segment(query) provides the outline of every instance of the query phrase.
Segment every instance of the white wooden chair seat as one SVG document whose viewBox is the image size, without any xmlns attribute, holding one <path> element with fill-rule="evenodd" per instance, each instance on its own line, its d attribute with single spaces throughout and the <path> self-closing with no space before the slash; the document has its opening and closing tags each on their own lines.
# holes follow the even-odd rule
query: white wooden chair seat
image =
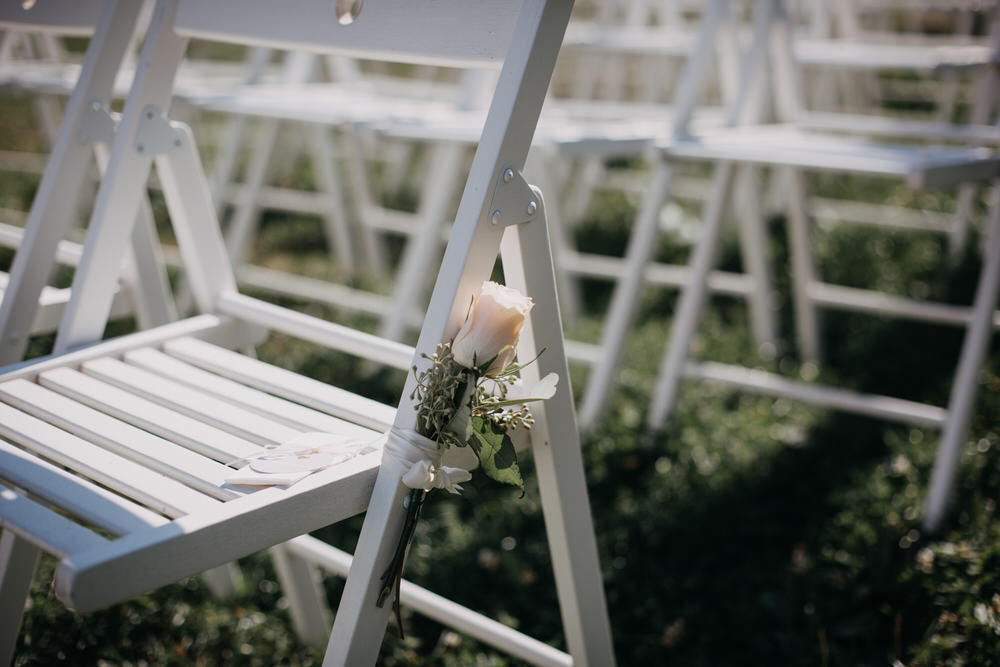
<svg viewBox="0 0 1000 667">
<path fill-rule="evenodd" d="M 962 44 L 932 45 L 917 43 L 881 43 L 863 40 L 856 41 L 836 39 L 801 38 L 795 40 L 793 47 L 795 56 L 801 65 L 860 70 L 896 70 L 933 72 L 944 69 L 969 69 L 982 67 L 993 62 L 994 54 L 992 47 L 986 44 Z"/>
<path fill-rule="evenodd" d="M 575 48 L 585 48 L 592 51 L 601 51 L 622 54 L 687 56 L 696 44 L 695 31 L 681 29 L 676 26 L 652 26 L 636 25 L 610 26 L 592 22 L 574 21 L 569 26 L 564 41 L 564 48 L 571 50 Z"/>
<path fill-rule="evenodd" d="M 823 131 L 917 140 L 926 141 L 954 142 L 962 144 L 995 146 L 1000 145 L 1000 126 L 974 123 L 961 124 L 914 120 L 875 115 L 828 112 L 805 111 L 798 122 L 802 128 Z"/>
<path fill-rule="evenodd" d="M 374 86 L 350 84 L 293 85 L 274 84 L 245 86 L 225 92 L 197 95 L 182 91 L 177 94 L 180 99 L 199 108 L 219 112 L 331 126 L 346 124 L 371 130 L 387 137 L 435 142 L 446 141 L 476 144 L 486 113 L 486 109 L 463 109 L 450 99 L 408 96 L 404 86 L 402 95 L 378 89 Z M 535 144 L 550 145 L 572 152 L 640 153 L 664 129 L 663 108 L 648 108 L 648 113 L 636 114 L 631 105 L 617 105 L 600 114 L 577 105 L 564 108 L 554 102 L 554 108 L 542 115 L 535 138 Z"/>
<path fill-rule="evenodd" d="M 706 132 L 699 135 L 677 140 L 661 147 L 664 153 L 673 158 L 726 161 L 793 167 L 811 170 L 845 172 L 904 177 L 913 188 L 945 187 L 972 181 L 988 181 L 1000 174 L 1000 156 L 986 148 L 935 146 L 908 146 L 881 144 L 864 139 L 803 129 L 796 124 L 749 126 Z"/>
<path fill-rule="evenodd" d="M 219 529 L 232 539 L 212 539 L 211 567 L 271 546 L 274 532 L 256 530 L 248 512 L 265 504 L 283 516 L 280 539 L 290 538 L 365 510 L 381 456 L 381 433 L 391 423 L 395 409 L 356 395 L 345 401 L 346 392 L 187 335 L 163 336 L 170 330 L 203 335 L 219 328 L 217 319 L 201 317 L 165 328 L 154 336 L 137 334 L 5 374 L 0 382 L 0 478 L 5 486 L 0 513 L 6 527 L 62 559 L 55 585 L 65 603 L 84 612 L 206 569 L 202 531 Z M 240 461 L 311 430 L 336 433 L 372 443 L 363 454 L 286 487 L 235 487 L 226 481 Z M 91 586 L 91 577 L 109 567 L 124 567 L 114 586 Z"/>
</svg>

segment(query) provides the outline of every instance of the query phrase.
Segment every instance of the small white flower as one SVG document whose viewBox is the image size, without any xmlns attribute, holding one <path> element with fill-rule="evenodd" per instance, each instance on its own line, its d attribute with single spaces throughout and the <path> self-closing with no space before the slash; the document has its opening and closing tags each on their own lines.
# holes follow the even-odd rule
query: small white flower
<svg viewBox="0 0 1000 667">
<path fill-rule="evenodd" d="M 402 483 L 410 488 L 428 490 L 432 488 L 433 478 L 432 470 L 434 465 L 427 459 L 422 459 L 413 465 L 407 473 L 402 478 Z"/>
<path fill-rule="evenodd" d="M 463 489 L 459 484 L 469 481 L 472 476 L 470 471 L 461 468 L 453 467 L 441 466 L 437 468 L 434 483 L 436 488 L 441 488 L 453 494 L 458 494 Z"/>
<path fill-rule="evenodd" d="M 470 471 L 460 468 L 444 466 L 435 466 L 429 459 L 423 459 L 412 465 L 410 469 L 402 478 L 402 483 L 410 488 L 428 491 L 434 488 L 440 488 L 457 495 L 463 488 L 459 485 L 472 479 Z"/>
</svg>

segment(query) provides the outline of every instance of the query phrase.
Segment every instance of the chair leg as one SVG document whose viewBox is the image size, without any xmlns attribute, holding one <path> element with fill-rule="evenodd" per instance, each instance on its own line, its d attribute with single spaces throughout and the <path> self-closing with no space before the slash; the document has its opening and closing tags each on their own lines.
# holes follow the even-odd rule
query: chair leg
<svg viewBox="0 0 1000 667">
<path fill-rule="evenodd" d="M 979 373 L 988 352 L 993 329 L 993 315 L 1000 293 L 1000 186 L 994 189 L 989 223 L 986 232 L 987 247 L 984 256 L 984 262 L 977 288 L 973 309 L 973 318 L 966 331 L 959 363 L 948 405 L 948 417 L 943 431 L 931 477 L 929 492 L 925 507 L 924 528 L 930 532 L 937 530 L 946 510 L 961 451 L 970 423 L 978 386 Z"/>
<path fill-rule="evenodd" d="M 647 423 L 652 432 L 661 429 L 672 411 L 675 404 L 691 342 L 708 294 L 707 278 L 716 261 L 721 239 L 726 210 L 735 169 L 733 163 L 717 164 L 704 218 L 701 236 L 695 247 L 689 264 L 690 268 L 688 281 L 682 291 L 654 391 Z"/>
<path fill-rule="evenodd" d="M 744 270 L 750 276 L 753 287 L 749 298 L 750 324 L 759 354 L 765 358 L 774 358 L 777 352 L 777 336 L 776 307 L 773 294 L 773 284 L 767 250 L 768 233 L 763 218 L 759 196 L 760 186 L 759 169 L 752 165 L 741 165 L 736 175 L 741 213 L 738 217 Z"/>
<path fill-rule="evenodd" d="M 949 260 L 954 264 L 958 262 L 964 250 L 968 235 L 970 219 L 976 194 L 980 189 L 974 184 L 963 184 L 959 190 L 954 218 L 948 232 L 948 252 Z"/>
<path fill-rule="evenodd" d="M 132 291 L 132 306 L 139 327 L 144 329 L 168 323 L 177 320 L 177 311 L 171 293 L 155 226 L 155 222 L 148 198 L 144 197 L 141 201 L 136 221 L 132 231 L 130 250 L 126 257 L 122 278 Z M 102 144 L 94 144 L 95 155 L 102 177 L 106 170 L 109 159 L 108 147 Z"/>
<path fill-rule="evenodd" d="M 410 490 L 402 484 L 401 478 L 407 471 L 405 465 L 386 455 L 382 460 L 355 553 L 334 620 L 323 662 L 324 667 L 357 667 L 375 664 L 386 629 L 392 605 L 388 602 L 382 607 L 376 607 L 376 601 L 380 591 L 382 569 L 390 562 L 396 545 L 388 536 L 400 536 L 405 518 L 404 500 Z"/>
<path fill-rule="evenodd" d="M 40 550 L 35 546 L 21 539 L 8 530 L 4 530 L 0 536 L 0 664 L 11 664 L 19 633 L 26 601 L 29 593 Z"/>
<path fill-rule="evenodd" d="M 644 270 L 651 260 L 659 229 L 659 214 L 671 188 L 674 170 L 670 163 L 661 163 L 654 174 L 652 183 L 643 200 L 625 255 L 623 272 L 616 285 L 605 322 L 601 345 L 602 351 L 599 361 L 592 367 L 581 403 L 579 415 L 579 424 L 582 429 L 592 428 L 599 420 L 613 386 L 623 355 L 627 336 L 634 320 L 644 279 Z"/>
<path fill-rule="evenodd" d="M 528 384 L 552 372 L 559 374 L 562 387 L 552 399 L 531 405 L 536 422 L 530 433 L 547 535 L 567 644 L 575 666 L 613 666 L 615 660 L 595 536 L 592 521 L 581 447 L 575 417 L 563 340 L 563 335 L 547 231 L 544 225 L 544 203 L 541 208 L 542 219 L 505 231 L 501 247 L 506 283 L 532 296 L 535 306 L 521 333 L 518 358 L 527 359 L 537 356 L 537 360 L 522 370 L 522 377 Z M 541 193 L 536 190 L 537 200 L 542 201 Z"/>
<path fill-rule="evenodd" d="M 231 220 L 226 230 L 226 244 L 231 259 L 236 265 L 240 264 L 247 255 L 254 235 L 254 227 L 258 219 L 259 208 L 255 194 L 263 187 L 270 172 L 270 166 L 280 122 L 274 119 L 263 119 L 258 128 L 259 133 L 254 144 L 254 150 L 247 171 L 246 181 L 241 188 L 241 192 Z"/>
<path fill-rule="evenodd" d="M 241 586 L 242 578 L 242 573 L 237 564 L 232 562 L 207 570 L 200 575 L 203 581 L 216 599 L 230 599 L 235 596 L 237 589 Z"/>
<path fill-rule="evenodd" d="M 804 362 L 819 364 L 822 358 L 822 350 L 818 309 L 813 303 L 809 293 L 812 287 L 817 281 L 810 239 L 810 226 L 808 214 L 807 195 L 803 175 L 799 170 L 789 168 L 785 170 L 787 180 L 789 197 L 788 204 L 788 218 L 793 284 L 793 296 L 795 311 L 795 324 L 800 356 Z"/>
<path fill-rule="evenodd" d="M 559 202 L 559 197 L 550 196 L 546 204 L 556 283 L 560 296 L 560 305 L 563 315 L 567 321 L 575 321 L 581 313 L 580 305 L 582 300 L 578 280 L 573 279 L 561 261 L 572 251 L 568 222 L 562 214 L 562 208 Z M 558 189 L 550 176 L 557 165 L 558 158 L 552 151 L 542 148 L 538 148 L 529 153 L 528 163 L 525 170 L 529 181 L 536 184 L 542 192 L 557 193 Z"/>
<path fill-rule="evenodd" d="M 327 241 L 332 253 L 348 275 L 354 275 L 357 269 L 356 265 L 354 244 L 351 237 L 344 197 L 343 187 L 337 176 L 336 167 L 338 156 L 328 128 L 318 124 L 309 124 L 308 131 L 314 155 L 314 166 L 317 171 L 319 184 L 329 197 L 330 209 L 323 217 Z"/>
<path fill-rule="evenodd" d="M 366 164 L 364 158 L 366 154 L 364 137 L 360 136 L 362 130 L 347 125 L 339 134 L 345 161 L 343 176 L 345 186 L 352 196 L 349 202 L 351 206 L 350 217 L 355 227 L 361 255 L 365 263 L 368 278 L 386 279 L 387 262 L 385 249 L 376 234 L 375 227 L 370 222 L 374 206 L 372 185 L 368 177 Z"/>
<path fill-rule="evenodd" d="M 322 647 L 328 639 L 332 621 L 321 579 L 317 568 L 304 558 L 295 554 L 285 545 L 278 545 L 270 550 L 271 555 L 282 590 L 289 601 L 289 611 L 296 634 L 302 642 L 310 646 Z"/>
</svg>

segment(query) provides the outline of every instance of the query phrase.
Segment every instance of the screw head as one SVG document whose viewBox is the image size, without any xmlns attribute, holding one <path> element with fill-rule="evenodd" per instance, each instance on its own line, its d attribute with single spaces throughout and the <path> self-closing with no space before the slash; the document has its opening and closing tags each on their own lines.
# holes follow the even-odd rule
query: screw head
<svg viewBox="0 0 1000 667">
<path fill-rule="evenodd" d="M 537 203 L 534 201 L 530 201 L 527 206 L 527 214 L 532 217 L 537 211 Z"/>
<path fill-rule="evenodd" d="M 492 213 L 491 218 L 492 224 L 496 225 L 500 223 L 502 218 L 501 210 L 496 210 Z"/>
<path fill-rule="evenodd" d="M 510 183 L 513 179 L 514 173 L 511 168 L 507 168 L 503 174 L 503 181 L 506 183 Z"/>
</svg>

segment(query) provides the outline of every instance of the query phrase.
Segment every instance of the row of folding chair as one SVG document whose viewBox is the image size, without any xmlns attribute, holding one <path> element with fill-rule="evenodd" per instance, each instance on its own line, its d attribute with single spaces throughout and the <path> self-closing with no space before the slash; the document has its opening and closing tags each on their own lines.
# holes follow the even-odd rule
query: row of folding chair
<svg viewBox="0 0 1000 667">
<path fill-rule="evenodd" d="M 942 435 L 924 523 L 932 529 L 940 525 L 959 452 L 967 430 L 981 366 L 992 330 L 1000 321 L 995 312 L 997 296 L 997 201 L 993 195 L 988 219 L 982 232 L 986 242 L 978 291 L 971 306 L 931 303 L 822 283 L 814 264 L 805 174 L 816 171 L 903 178 L 913 188 L 952 188 L 968 183 L 996 184 L 1000 160 L 994 151 L 980 147 L 886 144 L 843 133 L 822 132 L 794 122 L 801 112 L 801 83 L 795 64 L 790 17 L 780 0 L 764 0 L 756 6 L 753 45 L 744 59 L 743 90 L 729 118 L 730 129 L 693 133 L 683 126 L 677 127 L 673 138 L 658 146 L 661 161 L 643 202 L 628 249 L 629 271 L 619 282 L 610 307 L 603 360 L 590 382 L 607 387 L 607 380 L 598 373 L 615 374 L 636 309 L 644 274 L 656 236 L 658 212 L 670 195 L 671 179 L 679 163 L 695 161 L 713 165 L 713 193 L 704 216 L 704 228 L 691 258 L 692 281 L 682 289 L 648 415 L 648 428 L 661 430 L 676 401 L 682 378 L 695 378 L 883 418 L 942 429 Z M 948 406 L 940 407 L 805 383 L 754 369 L 690 359 L 690 347 L 705 304 L 708 277 L 717 255 L 733 181 L 741 171 L 764 166 L 784 175 L 789 231 L 793 304 L 798 352 L 803 361 L 821 362 L 820 308 L 838 308 L 967 327 Z M 773 81 L 780 123 L 748 123 L 745 113 L 766 81 Z M 585 400 L 581 410 L 581 423 L 592 422 L 603 402 Z"/>
<path fill-rule="evenodd" d="M 489 273 L 501 249 L 507 283 L 532 295 L 537 305 L 522 334 L 519 354 L 526 359 L 548 350 L 524 375 L 567 374 L 543 202 L 520 176 L 571 7 L 571 2 L 369 2 L 348 7 L 304 0 L 276 21 L 272 3 L 212 3 L 160 0 L 155 7 L 123 111 L 113 122 L 110 152 L 52 355 L 10 368 L 0 377 L 3 499 L 3 644 L 9 656 L 39 549 L 60 558 L 54 589 L 65 602 L 82 611 L 96 609 L 368 510 L 326 652 L 326 664 L 374 664 L 390 610 L 375 605 L 381 572 L 392 553 L 404 518 L 403 461 L 383 451 L 381 431 L 407 432 L 415 428 L 410 376 L 397 409 L 243 356 L 272 329 L 404 370 L 431 350 L 463 318 L 468 298 Z M 167 116 L 178 67 L 191 39 L 494 70 L 502 64 L 458 213 L 416 348 L 412 348 L 239 294 L 192 132 Z M 425 608 L 476 635 L 537 664 L 614 664 L 571 396 L 564 390 L 538 410 L 531 437 L 568 646 L 565 654 L 463 609 L 421 595 Z M 25 310 L 38 303 L 23 277 L 29 266 L 52 261 L 54 243 L 71 224 L 52 209 L 59 197 L 45 183 L 66 180 L 60 165 L 90 156 L 77 134 L 92 100 L 105 101 L 138 10 L 137 3 L 108 1 L 89 4 L 99 10 L 92 39 L 35 204 L 49 213 L 30 216 L 12 271 L 5 310 L 16 294 Z M 100 343 L 126 251 L 154 161 L 198 315 Z M 370 440 L 369 452 L 285 488 L 228 485 L 229 463 L 316 429 Z M 343 555 L 311 538 L 297 537 L 280 557 L 290 577 L 308 575 L 308 562 L 344 563 Z M 71 5 L 51 0 L 31 10 L 54 17 Z M 316 596 L 312 581 L 288 593 Z"/>
<path fill-rule="evenodd" d="M 394 277 L 382 293 L 347 288 L 341 284 L 311 280 L 241 263 L 240 278 L 249 286 L 291 296 L 304 296 L 375 315 L 384 321 L 380 332 L 394 339 L 404 339 L 425 300 L 428 283 L 423 267 L 434 266 L 455 195 L 437 175 L 454 172 L 468 150 L 452 145 L 472 136 L 428 121 L 428 116 L 448 118 L 443 126 L 463 126 L 462 113 L 455 116 L 442 105 L 419 106 L 408 117 L 405 109 L 392 118 L 359 102 L 351 119 L 322 112 L 324 95 L 336 95 L 328 87 L 291 85 L 193 101 L 219 111 L 263 116 L 268 124 L 256 146 L 229 234 L 230 246 L 247 247 L 262 201 L 251 193 L 268 192 L 260 166 L 272 164 L 273 132 L 279 119 L 307 122 L 314 165 L 330 164 L 340 156 L 350 164 L 338 180 L 335 173 L 322 173 L 322 197 L 315 200 L 313 211 L 324 211 L 328 241 L 340 264 L 349 268 L 357 257 L 379 277 L 393 271 L 378 248 L 381 235 L 402 235 L 406 242 Z M 585 278 L 615 281 L 628 271 L 620 260 L 578 252 L 573 245 L 574 223 L 581 217 L 588 194 L 605 175 L 600 165 L 610 155 L 645 155 L 644 139 L 669 136 L 670 108 L 619 101 L 611 103 L 589 100 L 581 104 L 556 98 L 548 103 L 553 126 L 577 123 L 582 113 L 609 122 L 589 124 L 591 145 L 603 135 L 614 147 L 583 158 L 585 167 L 569 173 L 566 154 L 579 161 L 584 153 L 575 142 L 547 141 L 544 121 L 536 144 L 537 180 L 549 179 L 548 192 L 560 192 L 560 180 L 570 185 L 566 196 L 549 201 L 557 275 L 566 314 L 571 320 L 582 311 L 577 281 Z M 971 125 L 908 123 L 908 134 L 921 140 L 966 136 L 965 143 L 989 143 L 996 132 L 983 121 L 989 109 L 993 44 L 959 44 L 957 48 L 906 43 L 874 46 L 854 33 L 850 39 L 797 36 L 792 45 L 797 61 L 808 68 L 851 73 L 905 68 L 925 74 L 958 67 L 975 72 L 978 92 Z M 604 59 L 621 73 L 610 54 L 625 52 L 663 64 L 666 58 L 706 52 L 691 33 L 664 19 L 669 13 L 654 3 L 627 3 L 622 27 L 608 24 L 614 3 L 596 9 L 597 20 L 572 22 L 564 49 L 575 71 L 594 72 L 586 63 Z M 769 277 L 761 247 L 760 218 L 769 211 L 789 206 L 788 200 L 772 196 L 755 203 L 760 176 L 751 168 L 737 171 L 748 214 L 741 246 L 748 275 L 714 273 L 710 285 L 723 292 L 748 298 L 757 348 L 772 354 L 779 348 Z M 365 144 L 358 136 L 382 140 L 419 140 L 428 145 L 429 160 L 421 170 L 432 175 L 420 193 L 416 219 L 382 210 L 373 199 L 363 156 Z M 822 217 L 938 229 L 948 234 L 953 258 L 962 253 L 977 189 L 964 186 L 956 215 L 920 213 L 862 202 L 821 199 L 813 201 Z M 594 368 L 581 404 L 583 423 L 595 425 L 611 385 L 605 371 L 616 356 L 595 345 L 569 342 L 570 358 Z M 805 128 L 844 132 L 864 127 L 877 134 L 901 133 L 900 124 L 882 118 L 801 110 L 798 120 Z M 737 48 L 718 57 L 718 75 L 703 67 L 694 83 L 678 80 L 676 97 L 682 101 L 694 87 L 716 84 L 723 102 L 732 102 Z M 687 266 L 655 265 L 645 268 L 644 280 L 678 287 L 688 280 Z M 361 193 L 362 208 L 353 216 L 346 212 L 341 183 L 352 183 L 351 193 Z M 643 126 L 621 143 L 621 117 L 641 117 Z M 346 139 L 335 144 L 321 125 L 349 128 Z M 718 43 L 736 45 L 743 30 L 737 22 Z M 699 115 L 717 124 L 719 115 L 698 108 Z M 775 192 L 788 193 L 781 178 L 773 178 Z M 842 6 L 835 20 L 848 25 L 847 10 Z M 843 291 L 826 298 L 848 298 Z"/>
<path fill-rule="evenodd" d="M 242 193 L 226 233 L 241 283 L 266 292 L 314 300 L 379 316 L 381 335 L 404 341 L 417 321 L 431 281 L 428 268 L 437 264 L 455 204 L 455 177 L 475 145 L 476 135 L 469 130 L 483 112 L 474 92 L 483 85 L 475 79 L 455 92 L 443 91 L 433 100 L 393 97 L 367 82 L 317 83 L 300 69 L 299 75 L 274 85 L 255 85 L 217 95 L 183 98 L 202 109 L 261 119 L 258 138 L 252 145 L 246 178 L 239 188 Z M 547 203 L 553 231 L 552 242 L 564 311 L 571 321 L 581 310 L 578 282 L 586 277 L 614 281 L 623 269 L 621 260 L 578 252 L 572 243 L 573 225 L 583 214 L 599 166 L 612 156 L 645 159 L 652 139 L 665 133 L 673 109 L 667 106 L 552 97 L 541 120 L 528 168 L 530 177 L 555 194 Z M 289 195 L 269 188 L 265 166 L 271 165 L 279 122 L 303 127 L 311 140 L 305 143 L 315 166 L 346 162 L 346 168 L 339 174 L 320 168 L 319 190 L 308 210 L 324 213 L 327 240 L 348 276 L 358 263 L 377 275 L 394 272 L 387 294 L 356 289 L 336 282 L 312 280 L 243 262 L 263 207 Z M 720 49 L 719 75 L 690 77 L 678 85 L 676 113 L 692 114 L 697 89 L 715 80 L 716 97 L 726 98 L 734 84 L 738 51 L 727 37 L 685 35 L 677 29 L 635 27 L 628 35 L 609 41 L 600 30 L 578 21 L 565 47 L 572 60 L 574 50 L 604 53 L 628 43 L 631 51 L 655 62 Z M 363 151 L 390 141 L 419 142 L 426 147 L 427 162 L 415 169 L 425 174 L 415 216 L 386 211 L 374 200 Z M 753 284 L 757 274 L 751 276 L 719 275 L 719 290 L 750 297 L 758 342 L 765 347 L 774 346 L 774 327 L 767 300 L 771 291 Z M 686 281 L 686 266 L 658 265 L 649 272 L 652 281 L 677 287 Z M 403 237 L 405 243 L 396 267 L 387 267 L 378 242 L 385 233 Z M 602 351 L 592 344 L 569 341 L 570 359 L 590 366 L 599 363 Z M 352 216 L 346 212 L 344 184 L 362 203 Z M 699 109 L 698 123 L 718 123 L 719 112 Z M 752 268 L 764 264 L 758 253 L 748 262 Z M 347 95 L 353 100 L 349 107 L 335 103 Z M 589 182 L 581 183 L 580 174 L 591 174 Z"/>
</svg>

